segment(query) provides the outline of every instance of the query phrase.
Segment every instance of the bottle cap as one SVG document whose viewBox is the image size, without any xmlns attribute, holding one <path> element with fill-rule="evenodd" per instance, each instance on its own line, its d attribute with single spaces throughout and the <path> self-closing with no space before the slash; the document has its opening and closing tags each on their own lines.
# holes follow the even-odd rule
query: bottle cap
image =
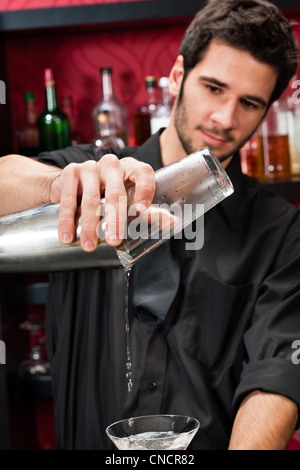
<svg viewBox="0 0 300 470">
<path fill-rule="evenodd" d="M 112 68 L 110 67 L 104 67 L 100 69 L 102 75 L 103 74 L 111 74 L 112 72 Z"/>
<path fill-rule="evenodd" d="M 54 84 L 54 76 L 53 69 L 49 68 L 47 68 L 44 70 L 44 74 L 45 84 L 47 86 L 53 86 Z"/>
<path fill-rule="evenodd" d="M 23 97 L 26 100 L 34 99 L 35 98 L 35 94 L 32 92 L 24 92 Z"/>
<path fill-rule="evenodd" d="M 156 77 L 154 76 L 146 76 L 145 79 L 146 86 L 147 88 L 150 87 L 156 87 Z"/>
</svg>

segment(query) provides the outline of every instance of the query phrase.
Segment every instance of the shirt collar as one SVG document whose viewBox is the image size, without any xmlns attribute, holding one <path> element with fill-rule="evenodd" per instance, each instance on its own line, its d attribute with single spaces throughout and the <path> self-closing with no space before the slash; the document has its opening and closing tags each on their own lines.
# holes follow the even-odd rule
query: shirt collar
<svg viewBox="0 0 300 470">
<path fill-rule="evenodd" d="M 243 174 L 241 168 L 239 152 L 236 152 L 233 157 L 226 170 L 227 173 L 234 187 L 234 193 L 228 197 L 216 206 L 217 210 L 222 213 L 231 227 L 234 228 L 239 219 L 238 214 L 239 214 L 243 204 L 243 194 L 244 190 L 243 179 Z M 159 138 L 164 129 L 161 129 L 160 131 L 153 135 L 139 148 L 135 157 L 141 161 L 145 161 L 152 166 L 155 171 L 162 167 L 162 162 L 160 148 Z"/>
</svg>

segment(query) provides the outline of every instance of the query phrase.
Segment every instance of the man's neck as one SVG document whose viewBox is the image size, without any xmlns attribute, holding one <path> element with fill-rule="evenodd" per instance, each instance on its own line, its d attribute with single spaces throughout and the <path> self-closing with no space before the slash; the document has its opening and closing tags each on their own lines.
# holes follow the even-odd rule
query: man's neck
<svg viewBox="0 0 300 470">
<path fill-rule="evenodd" d="M 160 145 L 161 156 L 163 167 L 178 160 L 186 156 L 186 153 L 181 145 L 177 135 L 178 134 L 173 131 L 173 127 L 170 126 L 164 130 L 161 134 L 159 139 Z"/>
</svg>

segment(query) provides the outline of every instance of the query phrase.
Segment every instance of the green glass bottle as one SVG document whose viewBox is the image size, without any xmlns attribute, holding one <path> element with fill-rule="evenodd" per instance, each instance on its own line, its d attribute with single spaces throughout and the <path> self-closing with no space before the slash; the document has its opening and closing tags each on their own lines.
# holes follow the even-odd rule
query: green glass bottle
<svg viewBox="0 0 300 470">
<path fill-rule="evenodd" d="M 49 68 L 46 68 L 44 74 L 45 81 L 46 103 L 45 109 L 38 119 L 39 138 L 40 146 L 40 151 L 49 151 L 64 148 L 70 145 L 70 125 L 68 116 L 59 109 L 56 96 L 56 91 L 53 70 Z"/>
</svg>

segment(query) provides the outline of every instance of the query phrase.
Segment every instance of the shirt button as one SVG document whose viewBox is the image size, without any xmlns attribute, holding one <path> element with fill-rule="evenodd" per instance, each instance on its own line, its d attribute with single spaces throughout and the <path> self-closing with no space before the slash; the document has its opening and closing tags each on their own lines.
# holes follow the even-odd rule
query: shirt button
<svg viewBox="0 0 300 470">
<path fill-rule="evenodd" d="M 148 384 L 148 388 L 150 391 L 154 391 L 157 387 L 157 383 L 155 382 L 149 382 Z"/>
</svg>

